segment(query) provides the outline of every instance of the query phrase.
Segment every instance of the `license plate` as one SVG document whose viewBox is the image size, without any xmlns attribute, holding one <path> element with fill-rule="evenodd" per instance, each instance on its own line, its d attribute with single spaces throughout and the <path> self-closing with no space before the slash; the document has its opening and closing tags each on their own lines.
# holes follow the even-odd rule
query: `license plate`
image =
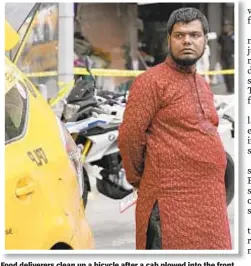
<svg viewBox="0 0 251 266">
<path fill-rule="evenodd" d="M 137 199 L 138 195 L 137 194 L 137 190 L 134 191 L 130 194 L 120 201 L 120 213 L 122 213 L 128 209 L 135 204 L 136 204 Z"/>
</svg>

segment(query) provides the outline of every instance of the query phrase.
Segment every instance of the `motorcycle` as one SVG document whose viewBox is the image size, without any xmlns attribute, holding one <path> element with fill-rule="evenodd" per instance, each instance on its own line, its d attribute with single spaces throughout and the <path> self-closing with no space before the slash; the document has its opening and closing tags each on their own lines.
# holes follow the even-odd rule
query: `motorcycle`
<svg viewBox="0 0 251 266">
<path fill-rule="evenodd" d="M 118 128 L 122 121 L 121 115 L 110 114 L 111 112 L 105 111 L 104 105 L 111 101 L 103 99 L 101 101 L 95 98 L 96 93 L 95 80 L 93 77 L 93 81 L 78 80 L 76 84 L 64 102 L 64 109 L 62 118 L 68 130 L 71 134 L 77 145 L 82 147 L 82 155 L 84 179 L 86 189 L 84 192 L 84 201 L 86 206 L 87 202 L 88 192 L 91 191 L 91 184 L 90 179 L 95 178 L 96 180 L 96 187 L 99 192 L 112 199 L 121 199 L 133 192 L 133 187 L 128 183 L 125 176 L 125 172 L 122 166 L 122 161 L 117 144 L 118 132 Z"/>
<path fill-rule="evenodd" d="M 235 181 L 235 176 L 234 159 L 233 161 L 234 153 L 234 144 L 235 132 L 234 109 L 234 95 L 214 95 L 215 106 L 219 117 L 219 122 L 218 131 L 224 146 L 226 153 L 227 161 L 227 165 L 225 175 L 225 185 L 226 191 L 227 205 L 229 205 L 234 197 Z"/>
</svg>

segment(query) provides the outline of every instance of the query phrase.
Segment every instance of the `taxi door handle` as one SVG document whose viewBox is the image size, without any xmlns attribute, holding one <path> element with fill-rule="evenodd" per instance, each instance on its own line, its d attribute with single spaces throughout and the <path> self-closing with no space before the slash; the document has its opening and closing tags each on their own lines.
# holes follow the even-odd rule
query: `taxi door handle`
<svg viewBox="0 0 251 266">
<path fill-rule="evenodd" d="M 34 192 L 35 190 L 35 183 L 31 182 L 22 187 L 16 188 L 16 196 L 18 197 L 30 194 Z"/>
</svg>

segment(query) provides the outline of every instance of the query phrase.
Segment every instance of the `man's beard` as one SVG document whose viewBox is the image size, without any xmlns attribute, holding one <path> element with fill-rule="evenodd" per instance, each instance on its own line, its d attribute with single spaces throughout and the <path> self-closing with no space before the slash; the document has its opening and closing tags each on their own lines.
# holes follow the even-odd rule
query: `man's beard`
<svg viewBox="0 0 251 266">
<path fill-rule="evenodd" d="M 196 57 L 197 58 L 186 59 L 182 59 L 178 58 L 173 55 L 171 46 L 170 45 L 170 49 L 169 51 L 172 58 L 174 62 L 178 64 L 179 65 L 187 67 L 185 66 L 191 66 L 195 64 L 196 64 L 196 63 L 203 55 L 205 50 L 205 46 L 203 50 L 203 51 L 200 56 Z"/>
</svg>

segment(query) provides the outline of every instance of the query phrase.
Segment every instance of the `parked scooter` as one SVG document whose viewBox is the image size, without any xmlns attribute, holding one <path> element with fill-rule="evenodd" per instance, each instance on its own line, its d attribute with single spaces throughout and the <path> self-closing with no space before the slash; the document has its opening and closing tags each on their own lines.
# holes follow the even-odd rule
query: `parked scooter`
<svg viewBox="0 0 251 266">
<path fill-rule="evenodd" d="M 111 115 L 116 116 L 122 120 L 125 107 L 125 103 L 120 103 L 118 100 L 112 99 L 108 97 L 106 98 L 96 95 L 96 90 L 94 81 L 86 81 L 78 78 L 74 87 L 65 101 L 65 106 L 63 114 L 63 119 L 69 122 L 79 121 L 87 118 L 91 116 L 93 112 L 95 113 Z"/>
<path fill-rule="evenodd" d="M 66 123 L 66 127 L 72 135 L 77 145 L 82 145 L 82 159 L 84 167 L 84 179 L 87 189 L 84 194 L 84 202 L 87 203 L 87 197 L 88 193 L 91 189 L 91 185 L 90 178 L 96 178 L 96 186 L 99 192 L 112 199 L 122 199 L 133 191 L 133 187 L 127 182 L 124 169 L 122 167 L 122 161 L 117 144 L 118 128 L 122 121 L 122 117 L 113 115 L 111 115 L 100 107 L 103 103 L 98 102 L 95 97 L 96 92 L 95 81 L 93 77 L 93 81 L 88 81 L 80 80 L 76 82 L 76 86 L 73 88 L 70 94 L 66 99 L 63 119 Z M 90 74 L 89 64 L 87 60 L 87 64 Z"/>
<path fill-rule="evenodd" d="M 230 204 L 234 196 L 235 180 L 234 175 L 235 177 L 234 162 L 233 158 L 234 154 L 234 142 L 235 132 L 234 109 L 234 95 L 214 95 L 215 104 L 219 118 L 219 122 L 218 131 L 226 151 L 227 160 L 227 164 L 225 176 L 225 183 L 227 202 L 228 206 Z"/>
</svg>

